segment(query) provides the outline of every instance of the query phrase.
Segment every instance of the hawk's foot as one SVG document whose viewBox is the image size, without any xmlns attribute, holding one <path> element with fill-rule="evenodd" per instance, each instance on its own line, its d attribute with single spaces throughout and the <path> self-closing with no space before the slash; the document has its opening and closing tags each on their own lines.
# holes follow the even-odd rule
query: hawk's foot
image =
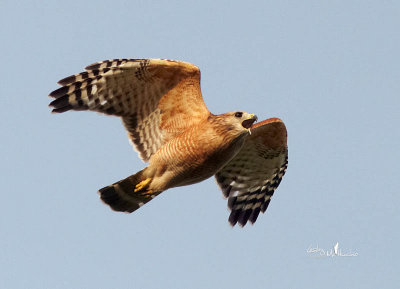
<svg viewBox="0 0 400 289">
<path fill-rule="evenodd" d="M 141 190 L 150 183 L 151 179 L 152 178 L 148 178 L 144 180 L 139 183 L 135 186 L 134 192 L 137 192 Z M 149 190 L 148 192 L 150 192 Z"/>
<path fill-rule="evenodd" d="M 151 190 L 147 190 L 141 193 L 141 195 L 145 197 L 150 197 L 155 193 Z"/>
</svg>

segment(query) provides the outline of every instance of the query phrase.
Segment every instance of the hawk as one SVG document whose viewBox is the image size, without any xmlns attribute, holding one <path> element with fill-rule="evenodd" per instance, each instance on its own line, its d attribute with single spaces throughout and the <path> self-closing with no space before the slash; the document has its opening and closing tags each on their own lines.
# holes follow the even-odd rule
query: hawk
<svg viewBox="0 0 400 289">
<path fill-rule="evenodd" d="M 257 116 L 245 112 L 237 111 L 215 115 L 208 110 L 203 100 L 200 87 L 200 69 L 189 63 L 177 61 L 157 59 L 117 59 L 103 61 L 87 66 L 84 72 L 67 77 L 58 82 L 62 87 L 48 94 L 54 99 L 50 104 L 56 114 L 71 110 L 87 110 L 120 117 L 128 133 L 129 138 L 142 160 L 150 163 L 147 167 L 133 175 L 99 190 L 100 198 L 114 210 L 131 213 L 139 208 L 167 189 L 197 183 L 215 175 L 216 180 L 228 201 L 228 206 L 231 211 L 229 221 L 232 226 L 238 223 L 243 227 L 248 221 L 254 224 L 260 212 L 265 212 L 276 189 L 285 173 L 288 162 L 287 135 L 284 123 L 279 118 L 271 118 L 256 124 Z"/>
</svg>

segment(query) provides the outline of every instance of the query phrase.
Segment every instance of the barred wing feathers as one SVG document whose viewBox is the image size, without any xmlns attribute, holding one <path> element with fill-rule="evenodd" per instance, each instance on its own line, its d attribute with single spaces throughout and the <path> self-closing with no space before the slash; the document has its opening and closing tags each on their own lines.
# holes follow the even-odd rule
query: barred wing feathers
<svg viewBox="0 0 400 289">
<path fill-rule="evenodd" d="M 215 175 L 218 184 L 223 192 L 224 196 L 228 198 L 228 206 L 231 211 L 229 221 L 233 227 L 238 222 L 242 227 L 249 221 L 254 224 L 260 212 L 264 213 L 267 208 L 274 193 L 287 169 L 288 161 L 287 136 L 286 128 L 283 122 L 277 118 L 272 118 L 256 124 L 251 128 L 251 134 L 246 140 L 242 148 L 236 156 L 223 168 Z"/>
<path fill-rule="evenodd" d="M 51 97 L 56 99 L 49 104 L 53 107 L 53 112 L 61 113 L 70 110 L 88 110 L 121 117 L 130 139 L 142 159 L 146 161 L 169 139 L 174 137 L 185 129 L 209 116 L 209 112 L 202 98 L 200 86 L 200 70 L 195 66 L 189 63 L 176 61 L 156 59 L 114 59 L 100 62 L 87 66 L 85 72 L 66 77 L 58 82 L 62 87 L 50 93 Z"/>
</svg>

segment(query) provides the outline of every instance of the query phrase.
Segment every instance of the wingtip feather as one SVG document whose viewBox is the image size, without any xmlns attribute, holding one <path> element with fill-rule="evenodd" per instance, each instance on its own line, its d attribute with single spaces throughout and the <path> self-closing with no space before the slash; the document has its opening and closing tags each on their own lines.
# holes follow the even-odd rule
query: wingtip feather
<svg viewBox="0 0 400 289">
<path fill-rule="evenodd" d="M 62 87 L 61 87 L 49 93 L 49 96 L 54 98 L 58 98 L 66 94 L 67 92 L 68 94 L 69 87 L 65 86 L 64 86 Z"/>
</svg>

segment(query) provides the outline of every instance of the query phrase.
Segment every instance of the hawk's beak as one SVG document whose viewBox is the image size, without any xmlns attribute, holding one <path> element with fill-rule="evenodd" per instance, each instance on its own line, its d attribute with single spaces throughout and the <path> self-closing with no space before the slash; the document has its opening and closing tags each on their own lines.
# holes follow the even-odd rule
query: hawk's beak
<svg viewBox="0 0 400 289">
<path fill-rule="evenodd" d="M 258 118 L 257 117 L 256 115 L 252 114 L 250 114 L 248 119 L 247 119 L 242 122 L 242 126 L 247 129 L 248 129 L 252 126 L 254 122 L 256 122 Z"/>
</svg>

